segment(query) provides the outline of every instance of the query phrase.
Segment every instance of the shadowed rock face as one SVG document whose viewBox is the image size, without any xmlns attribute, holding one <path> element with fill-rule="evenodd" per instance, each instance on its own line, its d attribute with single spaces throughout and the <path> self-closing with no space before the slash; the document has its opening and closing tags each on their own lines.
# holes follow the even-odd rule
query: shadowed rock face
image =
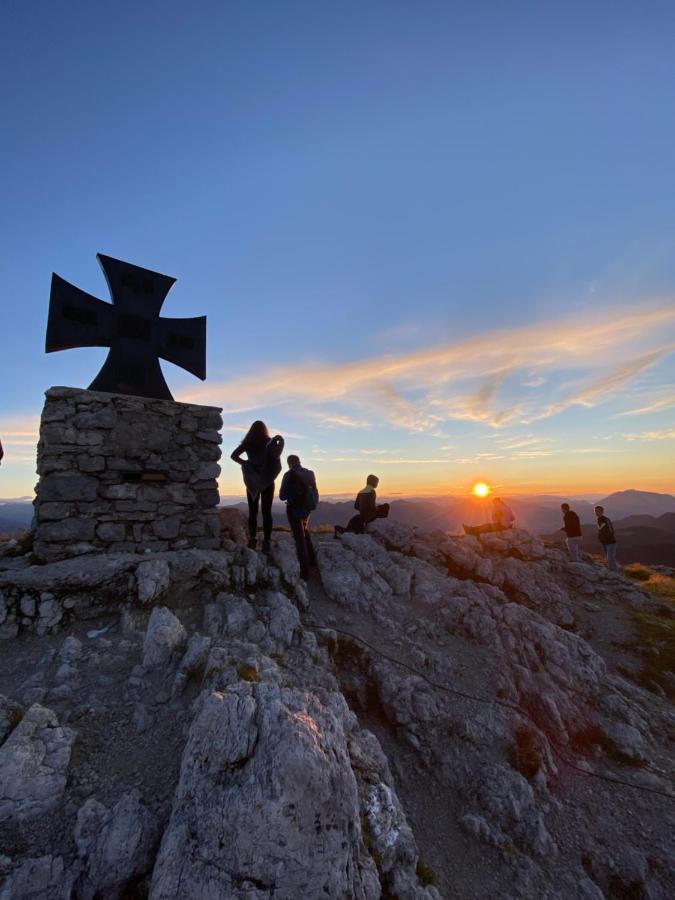
<svg viewBox="0 0 675 900">
<path fill-rule="evenodd" d="M 0 569 L 5 638 L 0 648 L 0 848 L 0 900 L 27 897 L 91 899 L 123 897 L 292 900 L 302 897 L 427 900 L 445 897 L 593 898 L 631 896 L 667 900 L 670 882 L 669 829 L 675 820 L 668 799 L 583 776 L 589 770 L 659 791 L 668 791 L 675 717 L 663 690 L 644 688 L 651 659 L 634 631 L 640 616 L 665 616 L 661 605 L 623 578 L 593 564 L 574 564 L 521 529 L 478 538 L 419 533 L 406 525 L 379 522 L 367 535 L 317 538 L 319 573 L 304 585 L 289 535 L 276 533 L 269 557 L 228 540 L 222 550 L 106 555 L 36 567 L 15 561 Z"/>
</svg>

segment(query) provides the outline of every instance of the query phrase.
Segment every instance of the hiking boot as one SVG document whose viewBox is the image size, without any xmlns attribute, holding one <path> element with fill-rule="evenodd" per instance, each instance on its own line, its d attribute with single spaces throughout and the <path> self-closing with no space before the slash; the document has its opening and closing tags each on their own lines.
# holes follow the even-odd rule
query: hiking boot
<svg viewBox="0 0 675 900">
<path fill-rule="evenodd" d="M 262 552 L 266 554 L 272 553 L 271 552 L 271 541 L 269 540 L 264 540 L 262 546 Z"/>
<path fill-rule="evenodd" d="M 249 538 L 248 543 L 247 545 L 249 549 L 255 550 L 257 545 L 257 539 L 255 538 Z"/>
</svg>

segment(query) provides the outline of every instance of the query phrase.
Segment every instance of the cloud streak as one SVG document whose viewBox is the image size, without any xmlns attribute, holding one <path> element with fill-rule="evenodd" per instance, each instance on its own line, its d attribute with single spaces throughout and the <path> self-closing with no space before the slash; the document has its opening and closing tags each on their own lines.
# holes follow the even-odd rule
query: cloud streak
<svg viewBox="0 0 675 900">
<path fill-rule="evenodd" d="M 614 396 L 620 388 L 659 363 L 674 347 L 675 305 L 637 310 L 562 320 L 494 331 L 450 344 L 422 348 L 410 353 L 380 355 L 347 363 L 282 366 L 222 383 L 213 383 L 182 393 L 180 400 L 221 404 L 229 413 L 288 405 L 292 412 L 316 420 L 324 427 L 363 428 L 382 423 L 414 433 L 442 434 L 439 427 L 448 420 L 463 420 L 497 428 L 516 422 L 526 423 L 553 416 L 575 406 L 591 407 Z M 606 360 L 628 356 L 630 361 L 606 372 Z M 575 380 L 569 387 L 570 373 Z"/>
</svg>

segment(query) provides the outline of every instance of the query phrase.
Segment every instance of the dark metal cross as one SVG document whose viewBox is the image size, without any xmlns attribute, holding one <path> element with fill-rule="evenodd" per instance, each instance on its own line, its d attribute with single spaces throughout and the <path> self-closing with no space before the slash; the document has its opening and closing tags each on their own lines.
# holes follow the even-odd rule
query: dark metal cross
<svg viewBox="0 0 675 900">
<path fill-rule="evenodd" d="M 89 388 L 94 390 L 173 400 L 160 367 L 159 357 L 178 365 L 204 381 L 206 374 L 205 364 L 206 346 L 206 317 L 175 319 L 160 317 L 161 306 L 176 279 L 104 255 L 96 254 L 110 288 L 112 304 L 100 300 L 79 289 L 54 273 L 52 277 L 46 345 L 46 353 L 80 347 L 98 346 L 110 348 L 106 361 Z"/>
</svg>

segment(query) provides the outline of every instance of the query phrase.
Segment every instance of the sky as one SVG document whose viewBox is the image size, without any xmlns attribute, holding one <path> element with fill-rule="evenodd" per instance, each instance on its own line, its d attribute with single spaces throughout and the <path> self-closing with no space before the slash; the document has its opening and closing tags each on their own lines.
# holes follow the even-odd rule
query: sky
<svg viewBox="0 0 675 900">
<path fill-rule="evenodd" d="M 222 494 L 243 495 L 239 468 L 227 458 L 252 420 L 262 418 L 315 473 L 323 494 L 351 494 L 375 471 L 383 495 L 458 494 L 483 479 L 504 493 L 605 493 L 626 488 L 674 492 L 675 420 L 675 9 L 670 3 L 586 2 L 212 2 L 6 2 L 0 14 L 0 98 L 2 105 L 0 237 L 0 434 L 6 454 L 0 470 L 0 497 L 31 496 L 35 480 L 35 447 L 44 392 L 50 385 L 88 386 L 106 356 L 104 349 L 79 349 L 46 355 L 44 341 L 52 271 L 100 299 L 109 299 L 97 251 L 178 278 L 162 309 L 166 316 L 207 315 L 207 381 L 162 363 L 176 400 L 217 405 L 224 409 Z"/>
</svg>

